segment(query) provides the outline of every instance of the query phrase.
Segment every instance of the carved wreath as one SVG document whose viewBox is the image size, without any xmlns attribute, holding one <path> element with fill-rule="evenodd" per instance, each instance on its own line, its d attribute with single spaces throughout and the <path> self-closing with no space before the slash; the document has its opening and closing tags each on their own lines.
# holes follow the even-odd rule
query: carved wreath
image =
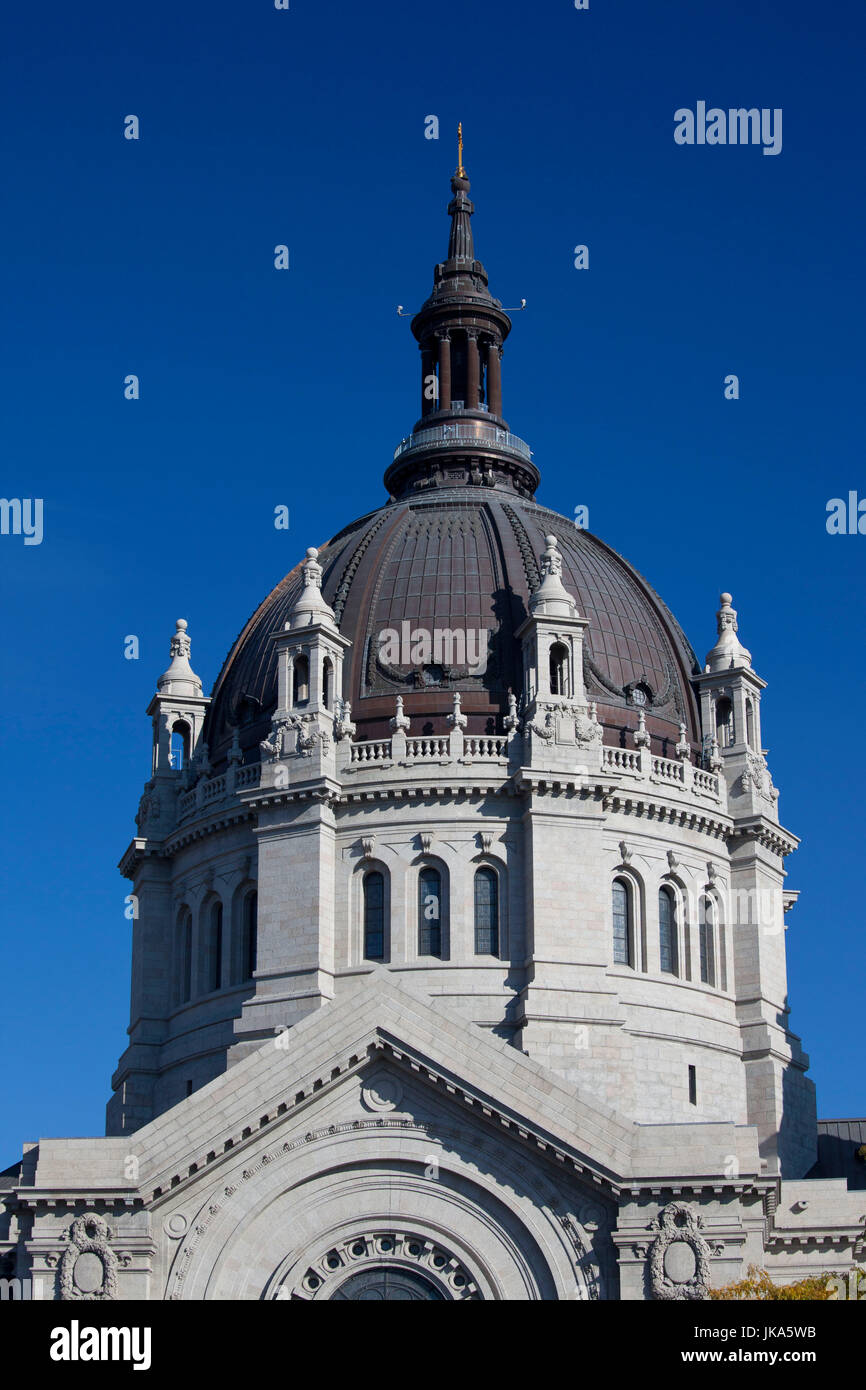
<svg viewBox="0 0 866 1390">
<path fill-rule="evenodd" d="M 116 1275 L 118 1260 L 108 1243 L 109 1229 L 102 1216 L 92 1213 L 76 1218 L 71 1224 L 68 1234 L 68 1244 L 63 1254 L 60 1271 L 60 1283 L 61 1299 L 65 1301 L 104 1301 L 116 1299 Z M 75 1266 L 83 1254 L 93 1254 L 101 1262 L 103 1273 L 101 1287 L 94 1291 L 86 1291 L 77 1287 L 74 1277 Z"/>
<path fill-rule="evenodd" d="M 651 1247 L 649 1259 L 652 1293 L 656 1300 L 694 1300 L 706 1298 L 709 1279 L 709 1263 L 710 1249 L 700 1230 L 704 1219 L 687 1204 L 680 1202 L 671 1202 L 662 1211 L 652 1226 L 658 1233 Z M 681 1282 L 670 1278 L 665 1269 L 665 1256 L 670 1247 L 678 1242 L 688 1245 L 695 1255 L 695 1270 L 691 1277 Z"/>
</svg>

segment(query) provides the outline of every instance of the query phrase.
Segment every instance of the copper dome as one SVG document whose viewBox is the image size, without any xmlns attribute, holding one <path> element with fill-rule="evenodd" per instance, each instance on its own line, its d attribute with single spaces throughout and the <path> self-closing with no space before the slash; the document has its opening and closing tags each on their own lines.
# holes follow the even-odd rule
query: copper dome
<svg viewBox="0 0 866 1390">
<path fill-rule="evenodd" d="M 607 742 L 619 743 L 644 709 L 654 749 L 672 753 L 683 723 L 693 744 L 700 743 L 699 715 L 689 678 L 697 669 L 694 654 L 672 615 L 644 579 L 617 553 L 569 520 L 534 503 L 539 474 L 527 444 L 512 433 L 502 414 L 501 356 L 512 320 L 488 289 L 487 272 L 475 257 L 468 178 L 461 162 L 451 183 L 449 257 L 434 268 L 434 289 L 410 322 L 420 351 L 422 414 L 412 434 L 401 442 L 384 476 L 390 503 L 348 526 L 319 551 L 323 593 L 351 647 L 345 660 L 343 698 L 350 701 L 359 740 L 386 735 L 400 694 L 415 733 L 445 734 L 455 689 L 460 691 L 470 733 L 501 732 L 510 689 L 519 694 L 523 684 L 521 650 L 515 634 L 526 616 L 530 592 L 539 582 L 538 559 L 548 533 L 557 537 L 563 560 L 563 580 L 589 624 L 585 639 L 585 686 L 588 699 L 597 703 Z M 231 651 L 217 681 L 204 733 L 213 763 L 223 762 L 236 728 L 247 761 L 256 760 L 277 703 L 276 656 L 271 636 L 282 628 L 302 585 L 300 566 L 281 581 L 250 619 Z M 483 673 L 455 660 L 383 660 L 382 633 L 424 630 L 486 630 L 490 652 Z"/>
<path fill-rule="evenodd" d="M 556 535 L 563 558 L 563 580 L 590 624 L 585 637 L 585 679 L 588 698 L 597 702 L 606 742 L 617 743 L 637 724 L 639 699 L 657 751 L 672 750 L 683 722 L 694 745 L 700 743 L 699 716 L 689 678 L 697 669 L 695 656 L 674 617 L 645 580 L 618 553 L 562 516 L 501 488 L 454 487 L 396 501 L 352 523 L 319 550 L 324 594 L 352 648 L 346 657 L 343 697 L 351 701 L 358 739 L 385 736 L 398 693 L 417 733 L 445 733 L 454 689 L 459 690 L 471 733 L 501 732 L 509 690 L 521 691 L 521 647 L 514 634 L 527 614 L 529 594 L 538 582 L 538 559 L 547 533 Z M 223 761 L 236 727 L 247 761 L 258 759 L 258 742 L 267 736 L 277 699 L 275 650 L 270 636 L 282 627 L 302 585 L 299 566 L 283 579 L 254 613 L 229 653 L 215 687 L 205 733 L 213 764 Z M 389 628 L 401 632 L 403 623 L 422 629 L 487 629 L 490 647 L 485 673 L 476 675 L 464 665 L 385 663 L 380 658 L 382 633 Z"/>
</svg>

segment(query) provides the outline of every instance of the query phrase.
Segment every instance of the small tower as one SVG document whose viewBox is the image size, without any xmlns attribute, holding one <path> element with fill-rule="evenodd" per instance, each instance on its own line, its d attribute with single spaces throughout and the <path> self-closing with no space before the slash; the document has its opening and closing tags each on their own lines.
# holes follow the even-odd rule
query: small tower
<svg viewBox="0 0 866 1390">
<path fill-rule="evenodd" d="M 734 943 L 733 971 L 745 1069 L 748 1122 L 756 1126 L 767 1173 L 806 1172 L 814 1161 L 815 1107 L 814 1088 L 805 1075 L 809 1063 L 796 1036 L 788 1030 L 788 994 L 785 943 L 784 858 L 798 843 L 779 823 L 777 791 L 772 782 L 761 743 L 760 697 L 767 684 L 752 670 L 752 656 L 738 638 L 737 616 L 730 593 L 721 593 L 717 620 L 718 640 L 707 656 L 704 670 L 694 681 L 700 700 L 705 745 L 726 780 L 728 812 L 734 824 L 729 840 L 730 878 L 723 909 Z"/>
<path fill-rule="evenodd" d="M 152 773 L 154 777 L 180 774 L 187 769 L 198 746 L 209 698 L 202 695 L 202 682 L 190 666 L 191 643 L 185 619 L 178 619 L 170 647 L 171 663 L 157 681 L 157 692 L 146 709 L 153 722 L 153 750 Z"/>
<path fill-rule="evenodd" d="M 289 728 L 296 731 L 296 747 L 311 747 L 309 739 L 332 740 L 337 718 L 342 709 L 343 683 L 343 657 L 351 642 L 340 634 L 334 613 L 323 597 L 321 590 L 322 571 L 316 547 L 309 547 L 303 565 L 304 586 L 282 630 L 273 635 L 278 659 L 278 705 L 273 717 L 274 730 Z M 304 734 L 297 734 L 303 725 Z"/>
<path fill-rule="evenodd" d="M 718 641 L 707 655 L 704 672 L 694 680 L 700 696 L 705 752 L 708 756 L 716 743 L 733 808 L 743 809 L 745 797 L 750 811 L 766 814 L 777 820 L 777 793 L 772 783 L 761 744 L 760 699 L 766 684 L 752 669 L 752 656 L 737 637 L 738 624 L 730 593 L 721 593 L 717 620 Z"/>
<path fill-rule="evenodd" d="M 270 738 L 261 744 L 262 770 L 260 786 L 242 794 L 243 801 L 256 808 L 258 889 L 256 991 L 245 1002 L 235 1025 L 236 1042 L 229 1057 L 231 1065 L 279 1029 L 290 1026 L 334 996 L 337 943 L 337 908 L 334 891 L 337 864 L 335 794 L 338 788 L 334 735 L 350 735 L 343 717 L 343 658 L 352 643 L 340 634 L 334 613 L 321 594 L 322 571 L 316 548 L 310 547 L 303 563 L 303 587 L 282 629 L 272 635 L 277 652 L 278 698 Z M 310 795 L 292 797 L 298 784 Z M 274 793 L 286 791 L 286 803 Z"/>
<path fill-rule="evenodd" d="M 562 559 L 555 536 L 548 534 L 540 560 L 541 581 L 530 597 L 528 617 L 515 634 L 522 642 L 524 678 L 524 706 L 527 719 L 532 720 L 537 713 L 559 707 L 563 710 L 586 704 L 583 677 L 583 635 L 589 621 L 580 616 L 574 599 L 562 582 Z"/>
</svg>

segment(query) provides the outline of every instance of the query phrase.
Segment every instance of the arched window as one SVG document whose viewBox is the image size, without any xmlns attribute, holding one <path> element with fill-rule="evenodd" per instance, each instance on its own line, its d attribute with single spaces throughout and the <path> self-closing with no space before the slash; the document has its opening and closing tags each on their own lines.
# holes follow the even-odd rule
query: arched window
<svg viewBox="0 0 866 1390">
<path fill-rule="evenodd" d="M 481 867 L 476 871 L 474 879 L 474 911 L 475 953 L 479 955 L 499 956 L 499 921 L 498 878 L 493 868 Z"/>
<path fill-rule="evenodd" d="M 418 882 L 418 956 L 442 957 L 442 923 L 441 874 L 434 868 L 427 866 L 420 871 Z"/>
<path fill-rule="evenodd" d="M 569 656 L 567 647 L 561 643 L 555 643 L 550 650 L 550 690 L 552 695 L 569 696 L 568 684 L 568 668 Z"/>
<path fill-rule="evenodd" d="M 714 987 L 716 982 L 714 932 L 714 913 L 712 900 L 702 896 L 700 901 L 699 914 L 699 935 L 700 977 L 702 981 Z"/>
<path fill-rule="evenodd" d="M 212 991 L 220 990 L 222 984 L 223 934 L 223 908 L 221 903 L 214 903 L 210 910 L 208 951 L 207 960 L 208 971 L 207 990 Z"/>
<path fill-rule="evenodd" d="M 293 704 L 297 706 L 307 703 L 310 695 L 309 678 L 309 661 L 306 655 L 299 655 L 295 657 L 293 671 Z"/>
<path fill-rule="evenodd" d="M 672 889 L 664 885 L 660 890 L 659 897 L 660 967 L 664 973 L 678 974 L 678 956 L 676 900 Z"/>
<path fill-rule="evenodd" d="M 177 721 L 172 728 L 170 744 L 170 766 L 175 770 L 182 770 L 187 767 L 189 761 L 190 745 L 190 730 L 189 725 L 182 721 Z"/>
<path fill-rule="evenodd" d="M 181 917 L 179 932 L 179 946 L 178 1001 L 182 1004 L 190 1001 L 192 990 L 192 913 L 186 910 Z"/>
<path fill-rule="evenodd" d="M 756 746 L 755 726 L 754 707 L 751 699 L 746 699 L 746 706 L 747 743 L 753 751 L 757 751 Z"/>
<path fill-rule="evenodd" d="M 366 874 L 363 881 L 364 933 L 364 958 L 371 960 L 385 960 L 385 886 L 383 873 L 374 869 Z"/>
<path fill-rule="evenodd" d="M 323 705 L 326 710 L 331 709 L 331 704 L 333 677 L 333 666 L 331 660 L 326 657 L 323 662 L 322 675 L 322 695 Z"/>
<path fill-rule="evenodd" d="M 244 899 L 242 917 L 241 962 L 242 980 L 248 980 L 253 978 L 257 963 L 257 892 L 253 891 Z"/>
<path fill-rule="evenodd" d="M 614 879 L 612 887 L 613 949 L 613 961 L 631 966 L 634 964 L 632 899 L 630 887 L 624 879 Z"/>
<path fill-rule="evenodd" d="M 720 748 L 726 748 L 732 745 L 734 740 L 733 719 L 733 714 L 731 702 L 727 697 L 722 697 L 717 700 L 715 710 L 716 736 Z"/>
</svg>

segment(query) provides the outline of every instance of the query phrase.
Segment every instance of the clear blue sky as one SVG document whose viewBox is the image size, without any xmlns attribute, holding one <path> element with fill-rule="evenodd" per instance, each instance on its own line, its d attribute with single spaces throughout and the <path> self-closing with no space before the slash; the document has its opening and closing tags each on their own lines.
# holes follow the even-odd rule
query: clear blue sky
<svg viewBox="0 0 866 1390">
<path fill-rule="evenodd" d="M 381 473 L 418 414 L 417 348 L 394 306 L 418 307 L 445 252 L 453 128 L 463 119 L 478 250 L 505 305 L 525 299 L 504 358 L 505 414 L 543 472 L 539 500 L 567 514 L 587 503 L 591 529 L 626 555 L 667 599 L 701 655 L 712 645 L 719 590 L 733 591 L 742 637 L 764 679 L 763 729 L 784 823 L 803 838 L 787 883 L 803 891 L 787 931 L 793 1028 L 805 1038 L 823 1116 L 866 1114 L 863 1080 L 863 836 L 866 536 L 828 537 L 826 501 L 866 487 L 864 456 L 863 57 L 866 21 L 861 0 L 595 1 L 582 13 L 568 0 L 411 3 L 401 0 L 214 3 L 64 4 L 51 1 L 6 12 L 0 85 L 3 201 L 0 369 L 3 495 L 45 499 L 44 543 L 0 536 L 3 595 L 3 955 L 1 1167 L 42 1134 L 101 1134 L 110 1075 L 126 1040 L 130 935 L 116 863 L 133 834 L 136 804 L 151 767 L 148 704 L 178 615 L 189 619 L 194 665 L 209 690 L 229 645 L 259 600 L 305 551 L 384 499 Z M 674 144 L 674 110 L 697 104 L 783 108 L 783 151 Z M 123 400 L 126 374 L 140 375 L 141 400 Z M 275 244 L 290 246 L 291 270 L 273 269 Z M 573 269 L 575 244 L 590 246 L 590 271 Z M 742 398 L 725 401 L 723 378 L 738 373 Z M 289 532 L 272 527 L 277 504 L 291 507 Z M 140 661 L 123 659 L 125 635 L 140 637 Z M 139 115 L 141 139 L 123 139 L 125 115 Z M 440 117 L 441 140 L 424 139 L 424 116 Z"/>
</svg>

